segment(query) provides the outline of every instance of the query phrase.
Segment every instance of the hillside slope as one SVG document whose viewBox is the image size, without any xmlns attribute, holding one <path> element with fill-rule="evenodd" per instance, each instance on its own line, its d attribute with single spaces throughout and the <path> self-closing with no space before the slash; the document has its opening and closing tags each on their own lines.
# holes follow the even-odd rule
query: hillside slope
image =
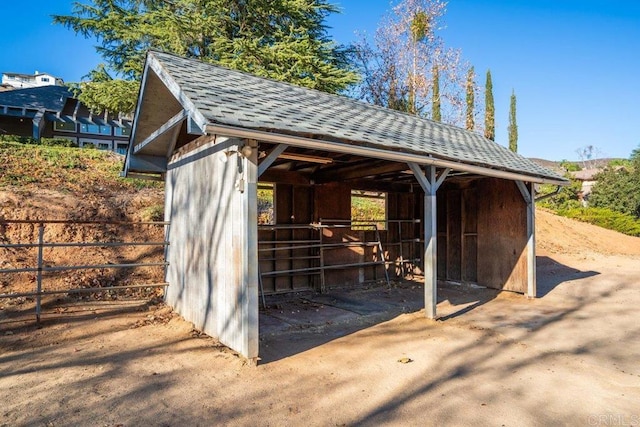
<svg viewBox="0 0 640 427">
<path fill-rule="evenodd" d="M 38 230 L 36 224 L 1 223 L 13 220 L 116 221 L 131 222 L 162 220 L 163 192 L 161 183 L 130 180 L 119 178 L 123 157 L 115 154 L 96 150 L 69 148 L 33 146 L 0 142 L 0 241 L 4 243 L 37 243 Z M 124 242 L 163 241 L 163 226 L 146 226 L 46 224 L 44 235 L 45 242 L 54 243 L 81 242 Z M 47 265 L 87 265 L 162 261 L 163 247 L 132 246 L 128 247 L 73 247 L 44 249 L 44 259 Z M 134 269 L 106 269 L 84 270 L 48 274 L 44 281 L 45 290 L 64 289 L 75 287 L 100 287 L 131 282 L 142 284 L 162 281 L 163 273 L 161 268 L 146 267 Z M 36 248 L 0 248 L 0 269 L 9 269 L 35 267 L 37 256 Z M 34 289 L 35 273 L 21 273 L 12 275 L 0 273 L 0 293 L 27 292 Z"/>
<path fill-rule="evenodd" d="M 0 142 L 0 220 L 18 219 L 132 221 L 161 220 L 162 214 L 163 192 L 161 183 L 123 179 L 118 176 L 124 159 L 116 154 L 94 150 L 20 145 Z M 640 239 L 563 217 L 538 209 L 536 221 L 538 254 L 590 254 L 640 256 Z M 160 241 L 163 237 L 163 228 L 129 228 L 116 226 L 82 227 L 63 225 L 47 225 L 44 239 L 51 242 L 86 241 Z M 136 248 L 117 249 L 81 248 L 67 248 L 63 250 L 45 251 L 45 260 L 54 265 L 74 265 L 80 260 L 84 263 L 121 262 L 125 260 L 162 260 L 162 251 Z M 37 241 L 37 228 L 33 225 L 14 225 L 0 225 L 0 241 L 12 243 Z M 0 268 L 19 268 L 33 265 L 35 256 L 33 250 L 0 249 Z M 83 281 L 108 284 L 125 277 L 111 272 L 99 271 L 91 275 L 74 273 L 60 278 L 55 284 L 62 286 L 64 280 L 79 285 Z M 0 276 L 0 292 L 21 291 L 33 288 L 33 275 L 24 274 L 20 281 Z M 161 281 L 160 271 L 146 277 Z"/>
<path fill-rule="evenodd" d="M 595 254 L 608 255 L 640 256 L 640 237 L 634 237 L 586 223 L 556 215 L 543 209 L 536 209 L 536 247 L 539 255 L 550 254 L 572 254 L 591 255 Z"/>
</svg>

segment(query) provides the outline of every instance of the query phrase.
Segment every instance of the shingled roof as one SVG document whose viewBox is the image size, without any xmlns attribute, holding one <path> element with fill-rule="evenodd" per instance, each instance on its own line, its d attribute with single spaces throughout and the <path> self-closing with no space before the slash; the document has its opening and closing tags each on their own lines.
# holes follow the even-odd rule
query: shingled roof
<svg viewBox="0 0 640 427">
<path fill-rule="evenodd" d="M 58 112 L 62 110 L 68 97 L 72 99 L 73 93 L 67 87 L 61 86 L 41 86 L 43 87 L 26 88 L 0 92 L 0 106 L 4 106 L 16 108 L 22 108 Z"/>
<path fill-rule="evenodd" d="M 234 128 L 261 131 L 286 135 L 296 135 L 326 142 L 328 152 L 333 142 L 417 155 L 525 175 L 540 181 L 548 180 L 562 182 L 564 178 L 488 139 L 477 133 L 419 117 L 376 106 L 343 96 L 334 95 L 256 76 L 195 60 L 150 50 L 147 61 L 165 83 L 179 88 L 182 106 L 193 108 L 196 117 L 192 117 L 203 130 L 208 126 L 221 125 Z"/>
</svg>

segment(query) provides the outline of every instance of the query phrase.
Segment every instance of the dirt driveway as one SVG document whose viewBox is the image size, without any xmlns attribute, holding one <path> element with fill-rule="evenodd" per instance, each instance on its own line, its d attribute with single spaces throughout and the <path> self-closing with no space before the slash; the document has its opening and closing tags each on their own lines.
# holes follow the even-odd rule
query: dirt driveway
<svg viewBox="0 0 640 427">
<path fill-rule="evenodd" d="M 244 426 L 427 425 L 494 425 L 499 426 L 558 425 L 640 426 L 640 240 L 538 211 L 538 300 L 528 300 L 520 295 L 475 289 L 439 289 L 438 312 L 443 320 L 431 321 L 415 310 L 422 305 L 420 286 L 410 283 L 390 289 L 373 288 L 359 293 L 368 302 L 364 310 L 354 305 L 356 293 L 334 298 L 323 296 L 286 304 L 275 304 L 261 314 L 261 363 L 258 367 L 247 366 L 244 360 L 197 331 L 166 307 L 140 303 L 98 302 L 76 305 L 52 303 L 45 307 L 45 327 L 37 330 L 33 325 L 33 308 L 26 304 L 8 309 L 0 299 L 0 426 L 31 425 L 161 426 L 234 425 Z"/>
<path fill-rule="evenodd" d="M 327 321 L 320 327 L 301 327 L 287 334 L 265 334 L 260 342 L 264 359 L 258 367 L 247 366 L 242 359 L 201 334 L 166 308 L 135 303 L 99 303 L 67 306 L 62 321 L 52 321 L 40 330 L 3 318 L 0 310 L 0 425 L 90 425 L 111 426 L 164 425 L 168 426 L 199 425 L 283 426 L 288 425 L 484 425 L 511 426 L 534 425 L 640 425 L 640 256 L 607 255 L 594 253 L 562 254 L 541 246 L 538 276 L 541 298 L 530 301 L 519 295 L 475 292 L 476 297 L 459 300 L 455 291 L 442 290 L 438 309 L 446 320 L 429 321 L 419 312 L 403 313 L 369 326 L 365 320 Z M 400 288 L 404 300 L 415 291 L 408 287 Z M 312 302 L 309 307 L 319 310 L 328 306 Z"/>
</svg>

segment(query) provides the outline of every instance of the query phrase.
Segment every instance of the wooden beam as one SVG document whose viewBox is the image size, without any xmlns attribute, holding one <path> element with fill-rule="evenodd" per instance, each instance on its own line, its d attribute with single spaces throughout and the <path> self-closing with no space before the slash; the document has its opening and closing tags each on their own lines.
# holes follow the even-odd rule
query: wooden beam
<svg viewBox="0 0 640 427">
<path fill-rule="evenodd" d="M 337 182 L 348 180 L 364 178 L 364 177 L 393 172 L 399 172 L 407 169 L 406 164 L 402 163 L 388 162 L 382 162 L 372 161 L 365 164 L 349 165 L 339 168 L 323 169 L 319 172 L 313 175 L 312 178 L 316 183 Z"/>
<path fill-rule="evenodd" d="M 127 171 L 154 173 L 163 173 L 167 171 L 167 159 L 163 157 L 142 155 L 129 155 L 127 161 Z M 129 174 L 125 175 L 129 177 Z"/>
<path fill-rule="evenodd" d="M 412 184 L 385 181 L 377 180 L 365 179 L 367 180 L 355 180 L 349 181 L 349 185 L 352 189 L 357 190 L 371 191 L 375 192 L 402 193 L 406 193 L 411 192 Z"/>
<path fill-rule="evenodd" d="M 279 144 L 274 147 L 268 155 L 262 160 L 258 166 L 258 177 L 260 177 L 273 163 L 278 157 L 281 154 L 289 147 L 287 144 Z"/>
<path fill-rule="evenodd" d="M 261 182 L 268 182 L 284 184 L 297 185 L 310 185 L 311 183 L 310 179 L 302 173 L 272 168 L 268 169 L 259 177 Z"/>
<path fill-rule="evenodd" d="M 141 142 L 134 147 L 134 153 L 136 153 L 149 144 L 154 140 L 179 124 L 185 119 L 186 119 L 188 115 L 187 111 L 183 109 L 171 118 Z"/>
<path fill-rule="evenodd" d="M 169 160 L 172 161 L 176 158 L 184 155 L 190 152 L 199 148 L 204 145 L 212 142 L 217 143 L 230 140 L 230 139 L 222 137 L 219 138 L 215 136 L 211 135 L 203 135 L 182 146 L 173 152 Z"/>
<path fill-rule="evenodd" d="M 526 184 L 522 181 L 515 181 L 516 184 L 525 202 L 525 203 L 530 204 L 532 200 L 533 193 L 529 193 L 529 191 Z"/>
<path fill-rule="evenodd" d="M 431 192 L 431 183 L 426 177 L 424 173 L 419 165 L 415 163 L 409 162 L 407 164 L 413 173 L 416 179 L 426 194 Z"/>
<path fill-rule="evenodd" d="M 175 126 L 171 136 L 170 139 L 169 147 L 167 150 L 166 157 L 169 158 L 171 157 L 176 147 L 179 136 L 181 130 L 181 126 Z"/>
<path fill-rule="evenodd" d="M 434 192 L 437 191 L 448 175 L 451 170 L 450 168 L 447 168 L 443 170 L 443 171 L 437 179 L 434 186 Z"/>
</svg>

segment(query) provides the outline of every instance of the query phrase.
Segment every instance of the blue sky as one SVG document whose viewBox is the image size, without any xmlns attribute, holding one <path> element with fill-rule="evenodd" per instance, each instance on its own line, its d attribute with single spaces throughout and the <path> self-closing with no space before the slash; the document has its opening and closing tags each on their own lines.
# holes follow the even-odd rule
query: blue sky
<svg viewBox="0 0 640 427">
<path fill-rule="evenodd" d="M 450 0 L 444 20 L 447 27 L 441 34 L 448 46 L 461 49 L 465 59 L 474 65 L 483 87 L 485 70 L 491 69 L 496 107 L 496 141 L 506 146 L 510 90 L 515 89 L 518 102 L 519 152 L 528 157 L 540 157 L 554 160 L 577 159 L 576 149 L 589 145 L 597 147 L 606 157 L 628 157 L 631 151 L 640 145 L 640 73 L 640 0 L 548 0 L 526 1 L 504 0 Z M 0 30 L 0 72 L 24 72 L 45 71 L 61 77 L 68 82 L 79 80 L 101 60 L 93 48 L 95 41 L 77 37 L 65 28 L 51 24 L 51 14 L 69 14 L 72 2 L 32 0 L 27 8 L 19 2 L 3 3 Z M 330 18 L 331 34 L 340 44 L 355 40 L 354 31 L 374 32 L 379 20 L 390 7 L 387 0 L 334 0 L 344 12 Z"/>
</svg>

